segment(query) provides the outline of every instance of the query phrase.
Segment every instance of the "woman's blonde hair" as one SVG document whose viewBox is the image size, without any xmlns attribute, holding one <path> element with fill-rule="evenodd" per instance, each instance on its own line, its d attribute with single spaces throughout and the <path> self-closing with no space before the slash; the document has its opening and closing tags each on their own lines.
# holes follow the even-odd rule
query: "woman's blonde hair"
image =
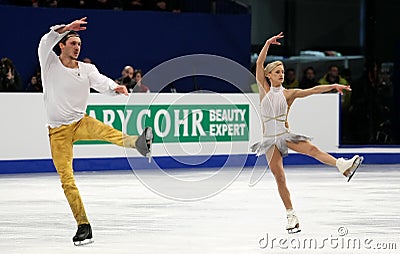
<svg viewBox="0 0 400 254">
<path fill-rule="evenodd" d="M 280 61 L 275 61 L 270 63 L 265 67 L 264 72 L 265 77 L 267 77 L 268 72 L 269 73 L 278 66 L 282 65 L 284 64 Z"/>
</svg>

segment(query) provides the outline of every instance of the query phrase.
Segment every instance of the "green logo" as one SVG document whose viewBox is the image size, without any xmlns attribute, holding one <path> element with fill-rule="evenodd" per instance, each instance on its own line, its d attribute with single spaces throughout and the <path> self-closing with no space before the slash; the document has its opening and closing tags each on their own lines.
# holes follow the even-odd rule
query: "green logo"
<svg viewBox="0 0 400 254">
<path fill-rule="evenodd" d="M 89 105 L 87 108 L 87 114 L 119 130 L 123 130 L 130 135 L 139 135 L 146 126 L 152 126 L 154 134 L 154 143 L 204 142 L 212 142 L 249 141 L 249 136 L 248 132 L 249 126 L 249 105 L 244 104 L 232 105 L 179 105 L 131 105 L 127 106 L 123 105 Z M 108 142 L 96 141 L 80 141 L 76 144 L 99 144 Z"/>
</svg>

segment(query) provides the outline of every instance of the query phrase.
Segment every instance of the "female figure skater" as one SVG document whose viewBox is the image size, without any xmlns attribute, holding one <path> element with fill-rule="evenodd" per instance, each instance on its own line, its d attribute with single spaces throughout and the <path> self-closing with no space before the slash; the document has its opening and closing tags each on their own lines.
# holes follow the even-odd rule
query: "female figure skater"
<svg viewBox="0 0 400 254">
<path fill-rule="evenodd" d="M 280 45 L 279 39 L 284 37 L 282 32 L 267 40 L 260 53 L 256 63 L 256 79 L 259 87 L 259 91 L 261 108 L 261 116 L 263 124 L 263 138 L 261 142 L 254 144 L 251 148 L 253 152 L 257 152 L 257 157 L 262 154 L 266 154 L 269 166 L 275 178 L 280 196 L 287 211 L 287 215 L 288 223 L 286 228 L 290 234 L 300 232 L 299 221 L 293 208 L 286 182 L 282 157 L 287 156 L 289 148 L 297 152 L 313 157 L 323 163 L 332 166 L 336 166 L 338 169 L 349 181 L 362 161 L 363 158 L 357 155 L 348 160 L 341 158 L 337 159 L 312 144 L 309 137 L 292 133 L 288 130 L 287 118 L 290 107 L 296 98 L 303 98 L 313 94 L 317 94 L 329 91 L 335 89 L 340 93 L 344 90 L 351 91 L 351 87 L 337 84 L 327 85 L 320 85 L 307 89 L 286 89 L 281 86 L 284 80 L 284 67 L 282 62 L 276 61 L 269 63 L 264 69 L 264 62 L 270 45 Z"/>
</svg>

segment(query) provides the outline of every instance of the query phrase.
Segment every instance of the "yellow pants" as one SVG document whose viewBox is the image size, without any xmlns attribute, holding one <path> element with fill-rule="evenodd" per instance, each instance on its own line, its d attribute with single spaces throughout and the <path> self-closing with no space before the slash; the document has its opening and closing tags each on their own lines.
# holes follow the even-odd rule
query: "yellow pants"
<svg viewBox="0 0 400 254">
<path fill-rule="evenodd" d="M 100 140 L 107 141 L 120 146 L 135 148 L 135 143 L 138 137 L 139 136 L 131 136 L 124 134 L 120 131 L 113 128 L 93 118 L 86 115 L 80 120 L 69 125 L 65 125 L 55 128 L 49 128 L 49 137 L 53 162 L 60 177 L 63 189 L 75 219 L 78 225 L 89 223 L 78 189 L 75 182 L 72 165 L 73 157 L 73 142 L 80 140 Z"/>
</svg>

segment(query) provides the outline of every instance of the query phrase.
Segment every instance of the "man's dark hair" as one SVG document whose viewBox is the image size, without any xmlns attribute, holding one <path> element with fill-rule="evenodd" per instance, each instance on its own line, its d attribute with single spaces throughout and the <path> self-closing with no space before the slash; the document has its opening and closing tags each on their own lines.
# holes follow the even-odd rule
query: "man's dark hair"
<svg viewBox="0 0 400 254">
<path fill-rule="evenodd" d="M 78 33 L 74 31 L 69 31 L 54 47 L 53 50 L 58 56 L 61 52 L 61 48 L 60 50 L 59 43 L 60 43 L 64 44 L 65 46 L 66 44 L 66 42 L 69 38 L 74 37 L 80 37 Z"/>
<path fill-rule="evenodd" d="M 80 37 L 78 33 L 74 31 L 70 31 L 60 40 L 60 44 L 61 43 L 65 45 L 67 40 L 72 37 Z"/>
</svg>

